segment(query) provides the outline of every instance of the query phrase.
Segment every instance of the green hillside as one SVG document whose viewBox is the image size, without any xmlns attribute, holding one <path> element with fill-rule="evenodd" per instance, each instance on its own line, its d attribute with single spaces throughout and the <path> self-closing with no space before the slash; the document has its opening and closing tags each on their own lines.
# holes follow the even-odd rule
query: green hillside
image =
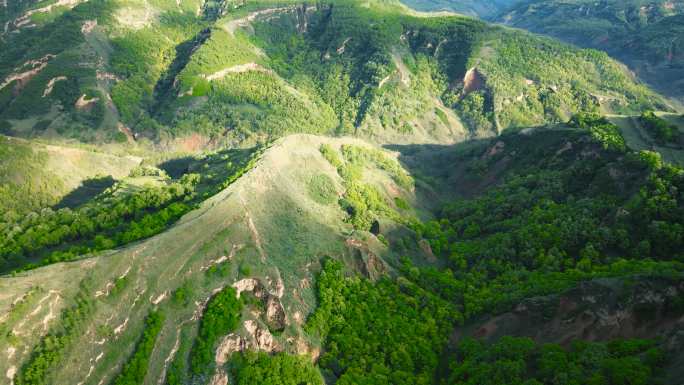
<svg viewBox="0 0 684 385">
<path fill-rule="evenodd" d="M 541 1 L 535 0 L 522 2 L 504 11 L 494 19 L 505 24 L 556 37 L 562 40 L 581 46 L 603 50 L 628 64 L 637 75 L 666 95 L 679 99 L 683 97 L 681 84 L 683 61 L 681 36 L 684 23 L 682 16 L 684 9 L 684 1 L 647 1 L 643 0 L 617 1 Z"/>
<path fill-rule="evenodd" d="M 644 109 L 668 109 L 661 98 L 633 80 L 628 72 L 604 56 L 458 16 L 423 17 L 395 3 L 373 3 L 367 7 L 350 2 L 310 5 L 251 3 L 240 6 L 225 3 L 159 2 L 97 0 L 61 7 L 39 8 L 41 17 L 31 28 L 18 27 L 4 34 L 0 59 L 0 123 L 5 134 L 20 136 L 58 136 L 94 143 L 147 139 L 190 150 L 227 144 L 254 143 L 295 132 L 359 135 L 380 143 L 456 141 L 467 137 L 491 135 L 513 126 L 563 121 L 577 111 L 638 112 Z M 538 63 L 533 69 L 524 66 L 526 60 Z M 522 47 L 535 47 L 531 52 L 517 52 Z"/>
<path fill-rule="evenodd" d="M 229 377 L 247 383 L 260 383 L 259 377 L 281 373 L 275 383 L 306 377 L 318 384 L 320 374 L 334 383 L 396 382 L 401 383 L 449 383 L 490 377 L 493 361 L 513 360 L 487 383 L 506 384 L 505 378 L 546 380 L 559 371 L 574 379 L 600 378 L 611 383 L 628 384 L 621 375 L 626 369 L 636 374 L 639 385 L 668 380 L 680 357 L 670 320 L 681 316 L 682 248 L 682 169 L 664 164 L 655 153 L 628 151 L 617 127 L 589 115 L 575 119 L 570 127 L 508 134 L 502 137 L 437 148 L 429 145 L 398 146 L 400 165 L 391 154 L 358 140 L 296 135 L 275 142 L 243 176 L 187 214 L 165 232 L 140 242 L 70 263 L 56 264 L 1 279 L 0 311 L 3 315 L 3 343 L 12 353 L 0 366 L 0 371 L 16 375 L 15 383 L 63 383 L 77 379 L 86 383 L 138 375 L 141 383 L 205 383 Z M 599 323 L 582 326 L 583 333 L 593 333 L 591 345 L 568 345 L 558 338 L 502 339 L 498 346 L 450 339 L 450 333 L 469 333 L 484 318 L 516 310 L 528 297 L 549 296 L 549 303 L 537 309 L 539 318 L 554 315 L 553 295 L 609 278 L 636 304 L 619 317 L 643 328 L 626 327 L 601 337 Z M 641 297 L 628 291 L 648 279 L 658 283 L 657 295 Z M 604 351 L 595 365 L 586 366 L 576 353 L 589 348 Z M 608 318 L 620 310 L 607 302 L 593 302 L 592 313 Z M 525 373 L 516 368 L 540 361 L 549 366 Z M 212 306 L 225 306 L 225 311 L 209 322 Z M 572 356 L 572 367 L 546 357 Z M 281 355 L 251 357 L 252 349 Z M 507 334 L 527 338 L 526 328 Z M 589 285 L 587 295 L 602 295 Z M 137 360 L 136 372 L 130 372 L 131 360 Z M 220 291 L 218 295 L 204 307 L 206 299 Z M 241 292 L 239 306 L 231 298 Z M 649 330 L 663 330 L 659 338 Z M 428 213 L 435 204 L 443 209 Z"/>
<path fill-rule="evenodd" d="M 0 136 L 0 212 L 5 217 L 12 217 L 57 204 L 70 193 L 83 185 L 106 176 L 119 179 L 125 176 L 143 160 L 133 156 L 119 156 L 78 148 L 43 144 L 10 137 Z"/>
<path fill-rule="evenodd" d="M 504 385 L 513 384 L 678 385 L 684 372 L 684 115 L 606 53 L 449 12 L 425 13 L 391 0 L 305 3 L 288 1 L 60 0 L 0 2 L 0 168 L 0 383 L 14 385 L 52 384 L 97 385 L 362 385 Z M 474 12 L 492 12 L 505 1 L 461 3 Z"/>
</svg>

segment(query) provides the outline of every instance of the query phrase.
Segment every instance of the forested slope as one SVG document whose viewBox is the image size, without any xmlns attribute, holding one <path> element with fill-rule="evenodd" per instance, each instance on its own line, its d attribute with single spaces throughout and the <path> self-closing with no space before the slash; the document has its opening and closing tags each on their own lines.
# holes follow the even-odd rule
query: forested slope
<svg viewBox="0 0 684 385">
<path fill-rule="evenodd" d="M 378 142 L 442 142 L 493 134 L 512 126 L 564 121 L 577 111 L 639 112 L 644 109 L 669 109 L 661 98 L 636 82 L 625 69 L 597 52 L 577 50 L 564 45 L 457 16 L 424 17 L 415 15 L 397 3 L 373 3 L 368 7 L 349 2 L 310 5 L 254 3 L 239 4 L 159 1 L 155 2 L 96 0 L 49 8 L 45 6 L 30 15 L 33 24 L 16 26 L 3 34 L 0 68 L 0 123 L 5 134 L 24 136 L 61 136 L 89 142 L 140 140 L 164 141 L 194 149 L 228 143 L 252 143 L 294 132 L 358 134 Z M 534 48 L 528 52 L 519 51 L 522 46 Z"/>
<path fill-rule="evenodd" d="M 618 384 L 674 383 L 682 350 L 676 333 L 681 329 L 682 267 L 682 169 L 663 162 L 656 152 L 630 150 L 617 127 L 599 116 L 581 115 L 557 129 L 536 129 L 449 146 L 397 145 L 400 163 L 390 153 L 357 140 L 294 135 L 276 142 L 220 190 L 159 235 L 115 250 L 95 253 L 93 258 L 48 266 L 2 279 L 3 344 L 10 348 L 3 369 L 18 383 L 62 383 L 75 379 L 90 383 L 116 378 L 117 383 L 206 383 L 227 378 L 247 384 L 298 381 L 344 383 L 508 383 L 515 380 L 554 383 L 557 374 L 581 383 L 592 380 Z M 207 168 L 218 171 L 237 160 L 220 152 L 186 171 L 199 170 L 201 184 Z"/>
<path fill-rule="evenodd" d="M 684 9 L 684 1 L 646 1 L 640 0 L 595 2 L 591 1 L 564 2 L 559 1 L 523 1 L 492 19 L 509 25 L 552 36 L 579 46 L 599 49 L 628 64 L 637 75 L 663 93 L 680 100 L 683 96 L 681 83 L 683 63 L 681 35 L 684 27 L 682 16 Z"/>
</svg>

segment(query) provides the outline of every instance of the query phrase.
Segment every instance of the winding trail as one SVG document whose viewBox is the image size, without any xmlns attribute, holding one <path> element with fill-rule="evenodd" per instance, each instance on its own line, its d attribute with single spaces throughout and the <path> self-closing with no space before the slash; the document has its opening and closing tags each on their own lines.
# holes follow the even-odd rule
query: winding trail
<svg viewBox="0 0 684 385">
<path fill-rule="evenodd" d="M 268 73 L 272 73 L 272 71 L 264 67 L 257 63 L 252 62 L 248 63 L 232 66 L 216 72 L 212 74 L 204 76 L 209 81 L 217 80 L 223 78 L 229 74 L 234 73 L 243 73 L 251 71 L 261 72 Z"/>
</svg>

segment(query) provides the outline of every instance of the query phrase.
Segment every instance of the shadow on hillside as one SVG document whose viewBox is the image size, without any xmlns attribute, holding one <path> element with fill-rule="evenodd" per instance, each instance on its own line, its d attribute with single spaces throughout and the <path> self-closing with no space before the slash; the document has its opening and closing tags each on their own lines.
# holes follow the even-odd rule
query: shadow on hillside
<svg viewBox="0 0 684 385">
<path fill-rule="evenodd" d="M 169 160 L 162 163 L 158 165 L 158 168 L 165 171 L 172 179 L 177 179 L 187 173 L 190 165 L 195 159 L 190 156 L 186 156 L 188 157 L 183 157 Z"/>
<path fill-rule="evenodd" d="M 450 200 L 457 196 L 468 195 L 471 188 L 471 160 L 480 157 L 492 143 L 492 139 L 474 139 L 448 145 L 428 144 L 384 145 L 385 149 L 399 153 L 399 162 L 416 181 L 417 195 L 428 206 L 438 206 L 445 200 Z"/>
<path fill-rule="evenodd" d="M 114 185 L 115 181 L 111 176 L 102 176 L 84 180 L 79 187 L 75 189 L 62 198 L 62 200 L 54 207 L 58 209 L 67 207 L 72 208 L 80 206 L 93 198 L 108 188 Z"/>
</svg>

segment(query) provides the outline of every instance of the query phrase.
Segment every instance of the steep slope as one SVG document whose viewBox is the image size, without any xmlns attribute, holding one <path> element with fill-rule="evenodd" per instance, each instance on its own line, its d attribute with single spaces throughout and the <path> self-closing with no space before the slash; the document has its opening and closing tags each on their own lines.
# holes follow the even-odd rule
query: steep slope
<svg viewBox="0 0 684 385">
<path fill-rule="evenodd" d="M 558 1 L 523 1 L 493 19 L 505 24 L 556 37 L 580 46 L 600 49 L 625 62 L 643 79 L 663 93 L 682 100 L 682 84 L 677 80 L 682 78 L 682 43 L 680 38 L 684 24 L 681 16 L 684 9 L 684 1 L 605 1 L 601 2 L 585 1 L 566 2 Z"/>
<path fill-rule="evenodd" d="M 0 382 L 13 384 L 99 384 L 238 385 L 300 384 L 497 385 L 515 383 L 677 384 L 684 356 L 684 194 L 684 123 L 681 116 L 664 112 L 671 106 L 603 52 L 578 49 L 554 40 L 452 14 L 421 14 L 392 1 L 310 3 L 255 1 L 92 0 L 47 1 L 4 6 L 7 25 L 0 48 L 0 129 L 11 136 L 0 141 L 0 315 Z M 74 149 L 63 143 L 94 142 Z"/>
<path fill-rule="evenodd" d="M 206 300 L 217 289 L 230 285 L 264 300 L 264 310 L 256 305 L 243 313 L 243 327 L 237 332 L 248 346 L 268 351 L 306 352 L 310 345 L 299 327 L 314 305 L 313 277 L 323 256 L 334 256 L 372 276 L 383 274 L 388 268 L 381 258 L 396 258 L 377 237 L 367 231 L 356 231 L 344 221 L 346 214 L 337 203 L 338 195 L 343 193 L 341 178 L 319 151 L 321 144 L 370 148 L 367 144 L 351 139 L 327 139 L 302 135 L 291 136 L 272 145 L 252 171 L 187 215 L 165 233 L 130 246 L 76 262 L 54 265 L 0 280 L 0 313 L 4 332 L 1 341 L 3 356 L 0 369 L 7 382 L 26 365 L 27 358 L 36 356 L 35 346 L 45 333 L 62 333 L 67 310 L 75 305 L 75 299 L 84 306 L 75 321 L 78 333 L 69 335 L 67 343 L 58 349 L 57 358 L 46 367 L 45 380 L 50 383 L 98 383 L 117 374 L 141 332 L 144 318 L 152 308 L 163 309 L 166 320 L 152 357 L 146 383 L 161 382 L 177 350 L 180 336 L 193 335 Z M 398 196 L 410 202 L 414 193 L 397 185 L 388 172 L 369 164 L 366 173 L 386 201 Z M 383 234 L 398 226 L 381 214 Z M 182 286 L 188 296 L 179 302 L 175 295 Z M 227 344 L 225 354 L 231 353 Z"/>
<path fill-rule="evenodd" d="M 682 238 L 681 169 L 664 164 L 655 153 L 629 151 L 616 126 L 592 116 L 579 116 L 570 127 L 531 130 L 449 146 L 421 145 L 398 146 L 403 167 L 389 153 L 356 139 L 293 135 L 277 141 L 266 150 L 252 169 L 157 236 L 72 262 L 55 264 L 0 279 L 1 349 L 7 358 L 0 362 L 0 370 L 17 384 L 113 381 L 139 353 L 142 340 L 150 339 L 139 383 L 217 383 L 248 374 L 230 371 L 234 364 L 274 373 L 261 366 L 284 355 L 254 357 L 232 353 L 254 351 L 310 354 L 331 382 L 356 383 L 391 373 L 409 383 L 433 383 L 432 377 L 460 379 L 473 368 L 449 351 L 449 334 L 466 335 L 495 316 L 487 325 L 499 325 L 498 319 L 521 319 L 496 333 L 472 334 L 498 342 L 498 335 L 531 336 L 525 320 L 551 316 L 557 294 L 612 282 L 631 293 L 630 281 L 656 289 L 648 301 L 624 303 L 628 311 L 655 318 L 635 318 L 617 334 L 636 346 L 611 357 L 625 361 L 602 361 L 586 371 L 618 383 L 618 370 L 635 370 L 646 382 L 675 372 L 683 350 L 674 336 L 681 327 Z M 542 338 L 553 325 L 539 321 L 537 341 L 515 340 L 506 346 L 522 365 L 531 365 L 548 347 L 543 343 L 590 339 L 609 351 L 620 346 L 607 342 L 600 322 L 587 319 L 584 336 L 573 328 L 568 340 Z M 235 326 L 216 330 L 200 366 L 195 363 L 206 334 L 202 326 L 215 316 L 211 309 L 216 298 L 232 298 L 239 292 L 241 307 L 218 313 L 232 317 Z M 596 295 L 601 300 L 578 299 L 578 308 L 603 318 L 625 313 L 612 305 L 617 294 Z M 401 361 L 395 357 L 397 340 L 377 329 L 392 330 L 414 342 Z M 432 216 L 420 206 L 433 207 L 452 201 L 436 214 L 438 220 L 422 222 Z M 482 365 L 499 356 L 479 356 L 472 364 Z M 647 348 L 662 356 L 654 362 L 642 354 Z M 547 372 L 530 371 L 523 375 L 539 378 Z M 366 278 L 346 278 L 344 270 Z M 456 352 L 472 345 L 458 342 Z M 556 317 L 568 317 L 562 305 Z M 356 344 L 360 337 L 374 343 Z"/>
<path fill-rule="evenodd" d="M 576 111 L 640 112 L 644 109 L 669 109 L 660 97 L 639 84 L 626 71 L 607 57 L 463 17 L 417 14 L 394 2 L 309 4 L 252 2 L 229 6 L 223 3 L 118 1 L 98 0 L 57 6 L 28 16 L 43 15 L 29 28 L 22 26 L 3 35 L 0 64 L 0 127 L 7 135 L 69 137 L 88 142 L 139 140 L 147 138 L 173 148 L 197 149 L 228 144 L 246 145 L 296 132 L 323 134 L 355 134 L 379 143 L 456 142 L 468 137 L 493 135 L 509 127 L 563 121 Z M 521 47 L 536 47 L 531 52 L 519 52 Z"/>
<path fill-rule="evenodd" d="M 231 91 L 227 96 L 225 89 L 213 82 L 219 77 L 232 83 L 231 90 L 241 90 L 247 71 L 252 82 L 279 74 L 306 95 L 315 90 L 308 98 L 338 116 L 326 130 L 365 136 L 377 141 L 390 143 L 456 140 L 468 135 L 487 136 L 509 127 L 564 121 L 574 112 L 601 109 L 605 111 L 634 112 L 642 108 L 667 109 L 666 105 L 648 90 L 635 83 L 625 69 L 598 53 L 581 51 L 522 33 L 489 26 L 475 20 L 459 17 L 416 17 L 381 8 L 366 9 L 352 5 L 339 5 L 334 7 L 292 7 L 251 13 L 247 18 L 226 22 L 228 32 L 216 31 L 190 62 L 179 78 L 178 95 L 195 97 L 179 101 L 210 116 L 225 110 L 225 100 L 240 102 L 239 108 L 227 118 L 212 118 L 232 121 L 241 115 L 254 116 L 259 110 L 243 108 L 245 102 L 259 106 L 266 102 Z M 214 46 L 227 42 L 250 54 L 233 66 L 221 67 Z M 249 27 L 259 49 L 250 48 L 238 38 L 241 25 Z M 468 129 L 465 133 L 450 115 L 453 108 Z M 185 127 L 187 107 L 181 107 L 182 118 L 173 124 L 178 127 Z M 198 118 L 191 114 L 193 126 L 209 124 L 206 117 Z M 297 127 L 303 127 L 318 120 L 305 118 Z M 285 115 L 274 126 L 298 117 Z M 536 48 L 529 52 L 519 50 L 523 46 Z M 213 79 L 210 89 L 206 79 Z M 273 90 L 278 94 L 288 95 L 283 91 Z M 207 67 L 197 74 L 200 65 Z M 263 88 L 274 86 L 264 82 Z"/>
</svg>

